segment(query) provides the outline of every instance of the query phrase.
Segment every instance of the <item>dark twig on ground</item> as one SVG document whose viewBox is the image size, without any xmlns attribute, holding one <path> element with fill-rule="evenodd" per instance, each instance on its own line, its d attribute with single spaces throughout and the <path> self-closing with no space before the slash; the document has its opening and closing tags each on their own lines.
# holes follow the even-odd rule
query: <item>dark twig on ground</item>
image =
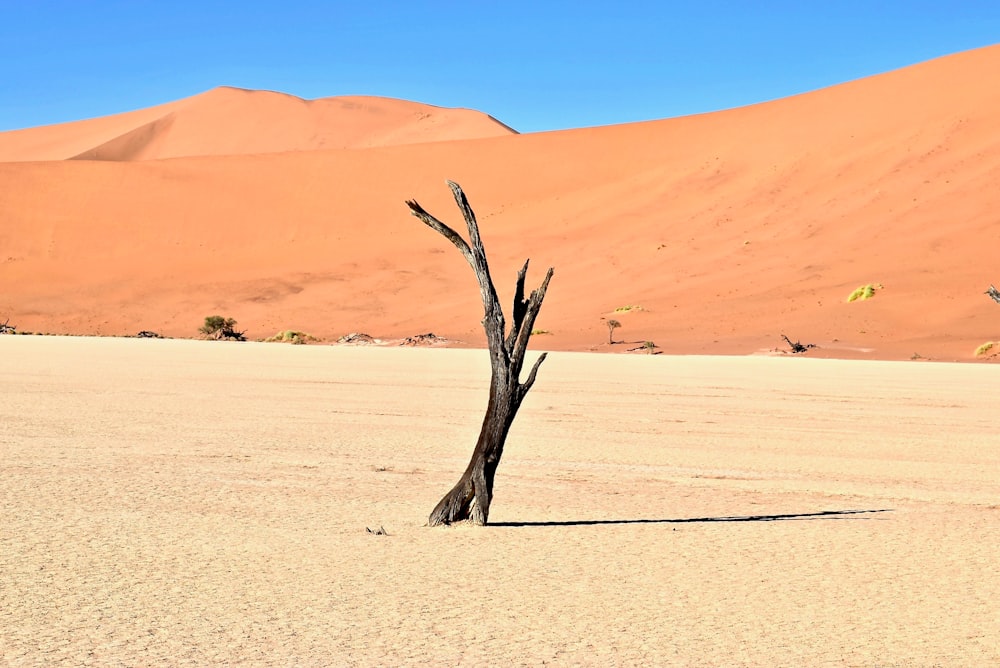
<svg viewBox="0 0 1000 668">
<path fill-rule="evenodd" d="M 401 346 L 411 346 L 434 345 L 434 344 L 444 342 L 443 338 L 439 337 L 432 333 L 426 333 L 404 338 L 399 344 Z"/>
<path fill-rule="evenodd" d="M 1000 292 L 991 284 L 988 289 L 985 293 L 987 295 L 996 302 L 1000 305 Z"/>
<path fill-rule="evenodd" d="M 787 336 L 783 334 L 782 337 L 788 344 L 793 354 L 803 353 L 807 351 L 808 349 L 817 347 L 813 343 L 803 345 L 800 341 L 792 342 Z"/>
</svg>

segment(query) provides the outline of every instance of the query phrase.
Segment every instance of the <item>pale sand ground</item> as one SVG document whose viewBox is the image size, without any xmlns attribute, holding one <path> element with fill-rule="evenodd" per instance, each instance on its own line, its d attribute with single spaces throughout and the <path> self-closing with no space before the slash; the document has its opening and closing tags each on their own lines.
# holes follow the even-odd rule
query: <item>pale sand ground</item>
<svg viewBox="0 0 1000 668">
<path fill-rule="evenodd" d="M 1000 663 L 998 532 L 1000 528 L 1000 439 L 996 432 L 997 369 L 993 366 L 747 357 L 550 355 L 514 427 L 500 471 L 491 527 L 425 528 L 425 517 L 467 463 L 482 414 L 488 368 L 483 350 L 378 349 L 80 338 L 0 337 L 0 663 L 11 665 L 521 665 L 986 666 Z M 365 527 L 385 527 L 388 536 L 366 534 Z"/>
</svg>

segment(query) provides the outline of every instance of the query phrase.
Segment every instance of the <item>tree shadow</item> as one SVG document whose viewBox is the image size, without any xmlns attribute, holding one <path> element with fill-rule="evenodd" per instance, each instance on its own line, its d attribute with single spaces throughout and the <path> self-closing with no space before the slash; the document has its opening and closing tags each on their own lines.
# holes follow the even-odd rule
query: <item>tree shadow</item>
<svg viewBox="0 0 1000 668">
<path fill-rule="evenodd" d="M 639 524 L 669 524 L 727 522 L 758 522 L 804 520 L 877 519 L 871 516 L 877 513 L 893 512 L 893 509 L 848 509 L 801 513 L 754 515 L 667 519 L 632 519 L 535 521 L 491 522 L 489 526 L 500 527 L 556 527 Z"/>
</svg>

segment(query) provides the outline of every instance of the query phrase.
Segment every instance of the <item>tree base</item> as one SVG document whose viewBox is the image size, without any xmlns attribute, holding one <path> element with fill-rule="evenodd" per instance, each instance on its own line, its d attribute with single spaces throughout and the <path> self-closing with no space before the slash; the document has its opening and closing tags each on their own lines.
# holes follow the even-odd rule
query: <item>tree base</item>
<svg viewBox="0 0 1000 668">
<path fill-rule="evenodd" d="M 428 518 L 428 526 L 438 526 L 466 522 L 479 526 L 487 525 L 490 494 L 487 487 L 483 471 L 473 465 L 466 472 L 459 481 L 438 503 Z M 480 496 L 486 499 L 485 503 L 480 501 Z M 477 488 L 476 480 L 480 480 L 480 484 Z"/>
</svg>

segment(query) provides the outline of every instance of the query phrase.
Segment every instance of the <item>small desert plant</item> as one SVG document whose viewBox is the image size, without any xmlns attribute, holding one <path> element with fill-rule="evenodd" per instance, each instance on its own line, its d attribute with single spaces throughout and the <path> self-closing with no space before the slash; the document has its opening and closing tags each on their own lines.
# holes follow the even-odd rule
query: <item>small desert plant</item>
<svg viewBox="0 0 1000 668">
<path fill-rule="evenodd" d="M 859 300 L 867 300 L 874 296 L 875 292 L 883 288 L 882 284 L 868 284 L 859 287 L 852 292 L 847 299 L 848 302 L 853 302 Z"/>
<path fill-rule="evenodd" d="M 223 340 L 230 339 L 240 341 L 245 341 L 244 332 L 235 331 L 236 320 L 217 315 L 206 317 L 203 326 L 198 330 L 207 337 L 216 340 Z"/>
<path fill-rule="evenodd" d="M 614 329 L 621 327 L 621 323 L 614 319 L 609 319 L 606 323 L 609 330 L 609 344 L 613 344 L 613 333 Z"/>
<path fill-rule="evenodd" d="M 626 305 L 615 308 L 615 313 L 622 313 L 629 312 L 635 310 L 642 310 L 642 307 L 637 305 Z"/>
<path fill-rule="evenodd" d="M 975 351 L 975 356 L 979 357 L 988 353 L 992 349 L 999 344 L 995 342 L 987 342 L 977 347 Z"/>
<path fill-rule="evenodd" d="M 652 341 L 646 341 L 643 343 L 643 347 L 647 352 L 649 354 L 653 354 L 656 347 L 656 344 Z"/>
<path fill-rule="evenodd" d="M 533 335 L 543 335 L 550 334 L 552 333 L 548 330 L 540 329 L 533 329 L 531 333 Z"/>
<path fill-rule="evenodd" d="M 304 332 L 292 330 L 287 330 L 279 332 L 275 335 L 266 339 L 265 342 L 286 342 L 295 345 L 299 345 L 318 340 L 316 338 Z"/>
</svg>

